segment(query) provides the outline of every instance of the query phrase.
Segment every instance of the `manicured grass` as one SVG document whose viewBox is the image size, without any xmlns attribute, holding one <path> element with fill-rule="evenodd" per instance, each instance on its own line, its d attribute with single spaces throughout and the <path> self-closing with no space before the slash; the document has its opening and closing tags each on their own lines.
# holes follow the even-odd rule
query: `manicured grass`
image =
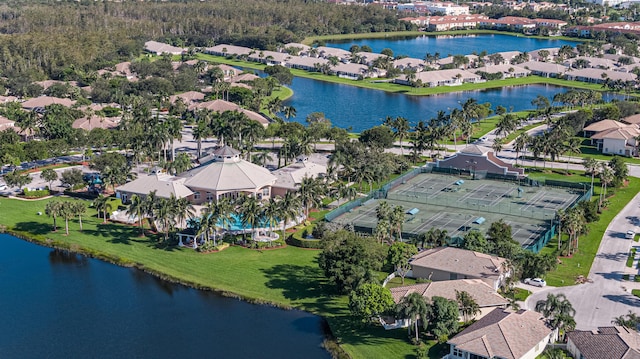
<svg viewBox="0 0 640 359">
<path fill-rule="evenodd" d="M 640 290 L 638 289 L 633 289 L 632 292 L 633 295 L 639 298 L 640 298 Z"/>
<path fill-rule="evenodd" d="M 0 223 L 19 235 L 27 235 L 43 243 L 79 251 L 126 265 L 134 265 L 165 278 L 177 280 L 195 287 L 209 288 L 243 297 L 249 300 L 272 303 L 280 306 L 299 308 L 325 317 L 344 350 L 354 359 L 375 358 L 406 357 L 413 355 L 413 346 L 409 343 L 405 330 L 385 331 L 380 327 L 362 328 L 354 326 L 348 313 L 346 296 L 335 295 L 316 263 L 318 250 L 302 249 L 290 246 L 281 249 L 257 251 L 233 246 L 219 253 L 201 254 L 190 249 L 160 246 L 155 243 L 156 236 L 139 237 L 137 227 L 109 223 L 104 225 L 93 209 L 89 208 L 83 220 L 85 231 L 79 232 L 77 219 L 70 220 L 70 236 L 64 236 L 64 221 L 58 219 L 59 230 L 51 233 L 52 219 L 45 216 L 38 216 L 36 212 L 43 212 L 48 200 L 36 201 L 23 201 L 0 198 Z"/>
<path fill-rule="evenodd" d="M 515 292 L 514 299 L 518 301 L 523 301 L 523 302 L 531 295 L 531 291 L 529 291 L 525 289 L 519 288 L 515 288 L 514 290 Z"/>
<path fill-rule="evenodd" d="M 611 221 L 629 202 L 640 190 L 640 179 L 632 177 L 630 177 L 628 186 L 621 188 L 615 190 L 615 195 L 608 198 L 609 202 L 609 206 L 600 215 L 600 220 L 596 222 L 588 224 L 589 233 L 579 238 L 579 247 L 578 252 L 571 257 L 564 257 L 560 258 L 562 262 L 555 271 L 548 273 L 546 279 L 547 283 L 552 286 L 562 286 L 573 285 L 577 276 L 582 275 L 587 277 L 603 236 L 607 227 Z M 556 253 L 557 243 L 557 239 L 553 239 L 542 251 L 542 253 Z M 595 196 L 598 192 L 599 187 L 595 187 Z M 578 176 L 565 176 L 569 178 Z"/>
<path fill-rule="evenodd" d="M 636 248 L 632 248 L 629 254 L 626 262 L 626 266 L 630 268 L 632 267 L 636 252 Z"/>
<path fill-rule="evenodd" d="M 634 236 L 634 240 L 635 242 L 639 242 L 640 240 L 640 233 L 639 233 Z"/>
</svg>

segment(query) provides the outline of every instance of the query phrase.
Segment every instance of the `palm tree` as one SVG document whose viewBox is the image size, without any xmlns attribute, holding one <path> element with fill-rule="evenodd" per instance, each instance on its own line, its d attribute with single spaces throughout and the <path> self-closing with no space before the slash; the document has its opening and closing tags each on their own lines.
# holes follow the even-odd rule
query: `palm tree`
<svg viewBox="0 0 640 359">
<path fill-rule="evenodd" d="M 195 209 L 193 205 L 189 201 L 187 198 L 182 198 L 176 199 L 174 196 L 173 199 L 174 209 L 176 213 L 176 217 L 178 225 L 182 225 L 182 224 L 186 225 L 187 220 L 193 218 L 195 214 Z"/>
<path fill-rule="evenodd" d="M 498 137 L 496 137 L 491 147 L 496 153 L 496 157 L 497 157 L 499 152 L 503 149 L 504 142 L 504 138 Z"/>
<path fill-rule="evenodd" d="M 607 163 L 602 163 L 602 168 L 600 174 L 600 178 L 602 189 L 600 196 L 599 205 L 599 209 L 602 204 L 602 203 L 606 198 L 607 186 L 611 183 L 612 183 L 614 178 L 614 174 L 612 170 L 605 164 Z"/>
<path fill-rule="evenodd" d="M 309 210 L 312 206 L 316 206 L 320 205 L 320 197 L 322 193 L 322 188 L 320 182 L 313 178 L 305 176 L 302 180 L 297 192 L 301 202 L 304 207 L 305 213 L 305 218 L 308 218 Z"/>
<path fill-rule="evenodd" d="M 398 241 L 402 242 L 402 228 L 405 218 L 405 212 L 402 206 L 395 206 L 391 214 L 390 219 L 390 223 L 393 231 L 397 232 Z"/>
<path fill-rule="evenodd" d="M 261 217 L 262 209 L 259 202 L 256 197 L 252 196 L 245 196 L 242 201 L 242 205 L 240 207 L 240 214 L 242 223 L 245 227 L 247 226 L 251 227 L 251 239 L 253 240 L 255 237 L 256 226 Z"/>
<path fill-rule="evenodd" d="M 530 140 L 530 136 L 526 133 L 528 132 L 524 132 L 518 136 L 515 141 L 514 145 L 514 149 L 516 152 L 516 164 L 517 166 L 518 155 L 521 151 L 522 152 L 524 153 L 526 158 L 526 147 Z"/>
<path fill-rule="evenodd" d="M 57 217 L 61 215 L 62 206 L 61 202 L 54 200 L 49 202 L 48 202 L 45 207 L 45 211 L 46 215 L 53 218 L 53 231 L 57 231 L 57 227 L 56 222 Z"/>
<path fill-rule="evenodd" d="M 396 306 L 396 312 L 399 318 L 411 320 L 408 329 L 411 334 L 411 323 L 413 323 L 416 343 L 419 339 L 418 322 L 421 319 L 423 328 L 427 328 L 427 319 L 429 316 L 430 308 L 425 298 L 420 294 L 416 292 L 413 292 L 402 298 L 402 301 Z"/>
<path fill-rule="evenodd" d="M 82 217 L 82 215 L 86 213 L 86 207 L 84 203 L 82 202 L 74 202 L 73 205 L 73 210 L 74 214 L 78 216 L 79 220 L 79 224 L 80 230 L 81 232 L 83 230 Z"/>
<path fill-rule="evenodd" d="M 287 192 L 283 198 L 279 202 L 279 207 L 278 216 L 282 221 L 282 238 L 285 239 L 286 224 L 288 221 L 294 219 L 298 216 L 299 212 L 300 205 L 298 197 L 292 192 Z"/>
<path fill-rule="evenodd" d="M 138 217 L 138 225 L 140 229 L 140 236 L 143 237 L 144 235 L 144 230 L 142 222 L 143 217 L 146 211 L 145 209 L 146 201 L 139 196 L 135 194 L 130 198 L 130 203 L 126 211 L 126 214 L 131 217 Z"/>
<path fill-rule="evenodd" d="M 203 237 L 205 243 L 209 242 L 209 235 L 213 229 L 215 234 L 215 228 L 219 220 L 218 215 L 219 213 L 216 209 L 216 202 L 209 202 L 204 207 L 202 216 L 200 220 L 200 229 L 196 236 Z M 216 239 L 214 234 L 213 245 L 216 246 Z"/>
<path fill-rule="evenodd" d="M 294 106 L 284 106 L 283 109 L 283 113 L 286 119 L 289 120 L 296 117 L 297 112 Z"/>
<path fill-rule="evenodd" d="M 99 218 L 101 211 L 103 215 L 103 224 L 107 224 L 107 212 L 111 209 L 111 205 L 109 202 L 109 197 L 105 197 L 105 196 L 101 194 L 94 200 L 93 204 L 96 209 L 98 213 L 97 214 Z"/>
<path fill-rule="evenodd" d="M 274 224 L 277 224 L 280 208 L 278 201 L 274 198 L 270 198 L 264 205 L 264 212 L 263 210 L 264 219 L 269 227 L 269 231 L 270 235 L 273 234 L 273 228 Z"/>
<path fill-rule="evenodd" d="M 575 154 L 580 154 L 581 152 L 581 139 L 577 137 L 571 137 L 565 146 L 565 150 L 570 154 L 568 155 Z M 569 169 L 569 162 L 571 162 L 567 160 L 567 173 Z"/>
<path fill-rule="evenodd" d="M 376 227 L 374 231 L 374 235 L 377 240 L 379 239 L 381 244 L 384 243 L 385 240 L 389 238 L 389 233 L 391 232 L 391 228 L 392 228 L 388 219 L 384 219 L 382 220 L 378 220 Z"/>
<path fill-rule="evenodd" d="M 599 164 L 599 162 L 595 159 L 591 157 L 585 157 L 583 161 L 583 165 L 587 173 L 590 173 L 591 177 L 591 194 L 593 194 L 594 178 L 598 170 Z"/>
<path fill-rule="evenodd" d="M 234 208 L 232 204 L 228 198 L 223 197 L 217 199 L 215 208 L 218 218 L 218 222 L 223 229 L 229 229 L 232 223 L 233 216 L 234 212 Z M 215 237 L 215 231 L 214 234 Z"/>
<path fill-rule="evenodd" d="M 165 243 L 168 239 L 169 232 L 175 224 L 175 220 L 176 214 L 173 200 L 164 198 L 159 198 L 155 207 L 154 213 L 156 218 L 162 225 L 163 239 Z"/>
<path fill-rule="evenodd" d="M 458 302 L 459 306 L 464 318 L 465 322 L 469 322 L 469 318 L 481 313 L 480 307 L 477 303 L 469 293 L 465 291 L 460 291 L 456 290 L 456 301 Z"/>
<path fill-rule="evenodd" d="M 73 203 L 68 201 L 65 201 L 61 203 L 60 215 L 64 218 L 65 222 L 65 233 L 68 237 L 69 233 L 69 228 L 68 224 L 69 220 L 70 219 L 75 216 L 75 207 Z"/>
</svg>

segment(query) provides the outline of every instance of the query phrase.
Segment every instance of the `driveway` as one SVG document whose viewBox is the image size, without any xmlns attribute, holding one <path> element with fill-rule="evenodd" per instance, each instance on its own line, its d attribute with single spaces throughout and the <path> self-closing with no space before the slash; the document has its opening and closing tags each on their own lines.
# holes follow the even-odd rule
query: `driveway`
<svg viewBox="0 0 640 359">
<path fill-rule="evenodd" d="M 638 231 L 639 227 L 637 225 L 640 218 L 640 193 L 633 198 L 633 199 L 611 222 L 604 235 L 599 249 L 588 276 L 594 282 L 584 284 L 558 288 L 551 288 L 535 292 L 527 300 L 524 306 L 528 309 L 534 309 L 536 301 L 545 299 L 548 293 L 558 294 L 563 292 L 576 310 L 575 320 L 579 330 L 591 330 L 601 326 L 610 326 L 613 318 L 627 313 L 630 310 L 640 314 L 640 299 L 630 293 L 630 288 L 639 288 L 638 284 L 622 280 L 622 275 L 626 273 L 638 273 L 638 269 L 632 270 L 626 267 L 626 260 L 630 248 L 638 243 L 624 237 L 626 230 L 633 229 Z"/>
</svg>

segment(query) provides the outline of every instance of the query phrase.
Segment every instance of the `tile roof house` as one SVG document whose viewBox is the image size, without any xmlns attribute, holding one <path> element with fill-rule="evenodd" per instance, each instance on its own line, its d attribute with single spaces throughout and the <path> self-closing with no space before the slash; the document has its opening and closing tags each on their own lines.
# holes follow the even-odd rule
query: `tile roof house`
<svg viewBox="0 0 640 359">
<path fill-rule="evenodd" d="M 34 98 L 25 101 L 20 104 L 25 110 L 29 110 L 42 111 L 47 106 L 55 104 L 59 104 L 67 107 L 71 107 L 77 102 L 66 98 L 60 98 L 45 96 L 42 96 Z"/>
<path fill-rule="evenodd" d="M 327 170 L 326 166 L 321 164 L 309 161 L 306 157 L 298 159 L 295 163 L 278 169 L 271 173 L 278 178 L 272 188 L 272 196 L 284 196 L 287 192 L 296 191 L 299 187 L 305 177 L 316 178 L 324 176 Z"/>
<path fill-rule="evenodd" d="M 633 115 L 623 118 L 622 121 L 628 124 L 631 124 L 640 125 L 640 114 L 637 114 Z"/>
<path fill-rule="evenodd" d="M 489 285 L 493 290 L 497 290 L 503 285 L 504 281 L 510 274 L 505 268 L 506 259 L 499 257 L 463 249 L 452 247 L 440 247 L 425 250 L 413 256 L 411 262 L 411 272 L 407 276 L 418 278 L 425 278 L 434 281 L 446 281 L 460 279 L 480 279 Z"/>
<path fill-rule="evenodd" d="M 204 50 L 205 53 L 210 54 L 217 56 L 240 56 L 244 55 L 248 56 L 251 53 L 255 51 L 251 49 L 246 47 L 225 44 L 220 44 L 215 46 L 206 48 Z"/>
<path fill-rule="evenodd" d="M 636 75 L 632 73 L 623 72 L 611 70 L 607 70 L 592 68 L 586 68 L 584 69 L 575 69 L 565 73 L 567 80 L 570 80 L 601 84 L 605 83 L 607 79 L 615 81 L 615 80 L 636 82 Z"/>
<path fill-rule="evenodd" d="M 553 330 L 546 325 L 543 317 L 537 312 L 521 310 L 517 312 L 510 312 L 500 309 L 496 309 L 468 327 L 447 342 L 450 346 L 450 352 L 444 359 L 481 358 L 522 359 L 534 359 L 543 352 L 547 344 L 557 338 L 557 331 Z"/>
<path fill-rule="evenodd" d="M 593 331 L 575 331 L 567 333 L 567 350 L 571 353 L 574 358 L 587 359 L 598 359 L 602 358 L 613 359 L 640 359 L 640 333 L 623 327 L 616 326 L 614 327 L 601 327 Z"/>
<path fill-rule="evenodd" d="M 165 53 L 173 55 L 181 55 L 187 49 L 174 46 L 164 43 L 153 41 L 147 41 L 144 45 L 144 49 L 148 52 L 156 55 L 160 55 Z"/>
<path fill-rule="evenodd" d="M 121 119 L 120 117 L 106 117 L 95 115 L 91 115 L 93 116 L 80 118 L 75 120 L 72 124 L 72 128 L 81 129 L 88 131 L 90 131 L 95 128 L 110 129 L 117 127 Z"/>
<path fill-rule="evenodd" d="M 516 78 L 525 77 L 532 73 L 531 71 L 522 67 L 518 65 L 504 64 L 498 65 L 488 65 L 476 68 L 471 71 L 476 73 L 480 72 L 484 72 L 492 74 L 495 73 L 502 73 L 504 78 Z"/>
<path fill-rule="evenodd" d="M 0 131 L 3 131 L 9 129 L 13 129 L 15 125 L 15 121 L 9 119 L 3 116 L 0 116 Z"/>
<path fill-rule="evenodd" d="M 536 61 L 527 61 L 518 65 L 531 71 L 531 74 L 540 76 L 545 77 L 550 77 L 555 78 L 559 77 L 565 73 L 568 69 L 568 67 L 563 65 L 550 62 Z"/>
<path fill-rule="evenodd" d="M 614 154 L 626 156 L 637 156 L 638 152 L 637 148 L 638 146 L 636 139 L 640 134 L 640 128 L 635 124 L 628 124 L 621 122 L 607 119 L 590 124 L 583 129 L 585 137 L 590 137 L 591 143 L 596 145 L 597 149 L 601 151 L 605 154 Z"/>
<path fill-rule="evenodd" d="M 446 70 L 425 71 L 417 73 L 415 81 L 421 81 L 423 85 L 428 87 L 445 86 L 454 86 L 461 85 L 464 83 L 473 83 L 484 82 L 481 77 L 481 76 L 466 70 L 456 69 L 448 69 Z M 397 83 L 406 85 L 410 84 L 405 74 L 393 80 Z"/>
<path fill-rule="evenodd" d="M 427 299 L 437 296 L 452 300 L 456 300 L 456 291 L 463 292 L 467 292 L 475 301 L 479 305 L 481 312 L 473 318 L 478 319 L 486 315 L 496 308 L 505 308 L 509 303 L 509 301 L 496 292 L 493 288 L 483 281 L 479 279 L 457 279 L 459 280 L 440 281 L 390 288 L 392 296 L 395 302 L 398 303 L 405 297 L 410 294 L 415 292 L 420 294 Z"/>
<path fill-rule="evenodd" d="M 237 111 L 246 115 L 250 119 L 258 122 L 265 127 L 269 125 L 269 120 L 260 114 L 253 111 L 247 110 L 242 108 L 238 105 L 234 103 L 227 101 L 218 99 L 216 100 L 198 103 L 194 103 L 188 107 L 189 110 L 204 109 L 217 112 L 222 113 L 226 111 Z"/>
<path fill-rule="evenodd" d="M 181 99 L 185 104 L 189 105 L 193 103 L 202 101 L 205 97 L 205 94 L 197 91 L 189 91 L 187 92 L 186 92 L 170 96 L 169 99 L 170 103 L 174 103 L 179 99 Z"/>
</svg>

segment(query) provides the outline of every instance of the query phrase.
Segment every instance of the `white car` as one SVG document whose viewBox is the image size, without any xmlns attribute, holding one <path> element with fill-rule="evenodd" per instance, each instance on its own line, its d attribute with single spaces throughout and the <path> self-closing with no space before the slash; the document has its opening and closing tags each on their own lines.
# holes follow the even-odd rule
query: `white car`
<svg viewBox="0 0 640 359">
<path fill-rule="evenodd" d="M 628 230 L 625 235 L 625 238 L 628 239 L 633 239 L 635 236 L 635 231 L 631 230 Z"/>
<path fill-rule="evenodd" d="M 546 285 L 546 281 L 540 278 L 526 278 L 524 281 L 525 284 L 528 284 L 534 286 L 541 287 L 545 287 Z"/>
<path fill-rule="evenodd" d="M 6 191 L 8 188 L 6 184 L 0 184 L 0 191 Z"/>
</svg>

